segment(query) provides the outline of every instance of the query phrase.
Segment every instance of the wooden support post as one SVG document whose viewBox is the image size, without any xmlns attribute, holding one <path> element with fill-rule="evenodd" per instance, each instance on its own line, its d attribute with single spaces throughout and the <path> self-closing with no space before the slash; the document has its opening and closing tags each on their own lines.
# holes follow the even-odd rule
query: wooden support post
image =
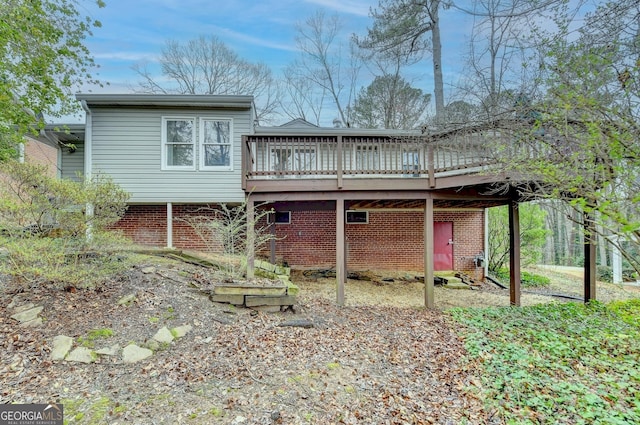
<svg viewBox="0 0 640 425">
<path fill-rule="evenodd" d="M 425 307 L 428 309 L 434 309 L 434 231 L 433 233 L 434 224 L 433 199 L 430 197 L 425 200 L 424 223 L 424 242 L 425 292 Z"/>
<path fill-rule="evenodd" d="M 249 280 L 255 276 L 255 205 L 254 200 L 248 194 L 246 204 L 246 217 L 247 223 L 246 236 L 247 244 L 246 248 L 247 260 L 247 268 L 246 275 Z"/>
<path fill-rule="evenodd" d="M 273 215 L 273 223 L 271 223 L 270 230 L 271 235 L 270 244 L 270 262 L 273 264 L 277 263 L 276 262 L 276 231 L 275 216 L 275 212 Z"/>
<path fill-rule="evenodd" d="M 167 237 L 167 242 L 166 244 L 167 248 L 173 248 L 173 212 L 172 203 L 170 202 L 166 205 L 167 232 L 166 239 Z"/>
<path fill-rule="evenodd" d="M 427 144 L 427 149 L 428 171 L 429 187 L 434 189 L 436 185 L 435 180 L 435 166 L 434 153 L 434 149 L 432 144 Z"/>
<path fill-rule="evenodd" d="M 596 235 L 594 222 L 589 214 L 583 213 L 584 228 L 585 232 L 584 237 L 584 302 L 586 303 L 596 299 Z"/>
<path fill-rule="evenodd" d="M 336 159 L 336 168 L 337 188 L 342 190 L 343 184 L 343 173 L 344 169 L 343 162 L 343 137 L 340 135 L 337 136 Z"/>
<path fill-rule="evenodd" d="M 509 232 L 510 254 L 510 304 L 514 306 L 520 306 L 521 285 L 520 240 L 520 234 L 519 213 L 518 204 L 516 201 L 512 200 L 509 205 Z"/>
<path fill-rule="evenodd" d="M 345 280 L 346 276 L 345 263 L 345 256 L 346 252 L 345 245 L 345 216 L 344 199 L 340 198 L 336 200 L 336 270 L 337 292 L 337 305 L 344 306 L 345 302 Z"/>
</svg>

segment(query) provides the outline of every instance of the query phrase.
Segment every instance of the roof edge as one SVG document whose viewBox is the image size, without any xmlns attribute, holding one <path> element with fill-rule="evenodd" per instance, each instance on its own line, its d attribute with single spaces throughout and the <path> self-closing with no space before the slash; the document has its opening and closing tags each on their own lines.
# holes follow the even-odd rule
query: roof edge
<svg viewBox="0 0 640 425">
<path fill-rule="evenodd" d="M 419 130 L 404 130 L 382 129 L 346 128 L 321 127 L 313 128 L 287 127 L 275 127 L 259 126 L 255 128 L 255 135 L 288 135 L 311 136 L 344 135 L 357 135 L 380 136 L 418 136 L 422 134 Z"/>
<path fill-rule="evenodd" d="M 88 106 L 137 106 L 142 107 L 146 106 L 151 107 L 199 107 L 220 108 L 251 109 L 254 101 L 254 97 L 249 95 L 196 95 L 174 94 L 106 94 L 78 93 L 75 96 L 78 101 L 85 101 Z"/>
</svg>

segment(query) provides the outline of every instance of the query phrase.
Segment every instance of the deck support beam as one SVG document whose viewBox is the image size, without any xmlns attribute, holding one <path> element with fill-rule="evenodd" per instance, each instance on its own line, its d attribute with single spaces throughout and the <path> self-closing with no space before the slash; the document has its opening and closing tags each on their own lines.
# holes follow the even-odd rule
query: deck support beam
<svg viewBox="0 0 640 425">
<path fill-rule="evenodd" d="M 520 306 L 521 302 L 520 298 L 521 292 L 521 268 L 520 234 L 519 211 L 517 201 L 511 200 L 509 204 L 509 233 L 510 255 L 510 304 L 513 306 Z"/>
<path fill-rule="evenodd" d="M 338 198 L 336 201 L 336 270 L 337 292 L 337 306 L 344 306 L 345 302 L 346 261 L 345 232 L 345 204 L 344 199 Z"/>
<path fill-rule="evenodd" d="M 590 215 L 586 213 L 583 213 L 584 229 L 584 302 L 586 303 L 596 299 L 596 236 L 595 225 Z"/>
<path fill-rule="evenodd" d="M 167 243 L 166 244 L 167 248 L 172 249 L 173 247 L 173 204 L 169 201 L 166 206 L 166 217 L 167 223 L 166 227 L 167 231 L 166 238 Z"/>
<path fill-rule="evenodd" d="M 425 200 L 424 223 L 424 258 L 425 300 L 425 307 L 428 309 L 434 309 L 434 241 L 433 237 L 434 221 L 433 197 L 429 197 Z"/>
</svg>

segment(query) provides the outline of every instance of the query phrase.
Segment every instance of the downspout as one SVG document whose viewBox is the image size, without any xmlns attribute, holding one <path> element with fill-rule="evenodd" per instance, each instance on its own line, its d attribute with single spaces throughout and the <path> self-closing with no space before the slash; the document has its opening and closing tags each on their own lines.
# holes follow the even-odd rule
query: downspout
<svg viewBox="0 0 640 425">
<path fill-rule="evenodd" d="M 489 209 L 484 207 L 484 243 L 483 241 L 484 247 L 484 268 L 483 275 L 485 278 L 488 276 L 489 260 L 491 253 L 489 247 Z"/>
<path fill-rule="evenodd" d="M 85 100 L 81 100 L 81 104 L 86 114 L 85 121 L 85 127 L 84 174 L 85 183 L 89 183 L 92 178 L 92 113 Z M 94 205 L 90 203 L 86 203 L 86 217 L 92 217 L 94 212 Z M 86 230 L 86 235 L 87 241 L 92 241 L 92 228 L 90 220 Z"/>
</svg>

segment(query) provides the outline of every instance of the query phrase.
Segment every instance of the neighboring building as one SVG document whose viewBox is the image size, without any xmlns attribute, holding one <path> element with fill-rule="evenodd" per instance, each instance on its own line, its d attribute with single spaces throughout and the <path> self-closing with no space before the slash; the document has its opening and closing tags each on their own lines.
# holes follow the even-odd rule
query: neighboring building
<svg viewBox="0 0 640 425">
<path fill-rule="evenodd" d="M 204 205 L 247 203 L 248 208 L 275 208 L 273 228 L 278 240 L 258 254 L 302 268 L 337 268 L 339 282 L 345 277 L 346 270 L 381 269 L 424 271 L 427 281 L 435 270 L 485 271 L 479 260 L 485 251 L 485 208 L 512 202 L 514 194 L 494 195 L 488 188 L 501 177 L 484 172 L 487 160 L 485 145 L 493 133 L 453 132 L 427 137 L 419 133 L 339 128 L 320 128 L 299 119 L 280 127 L 257 127 L 252 96 L 101 94 L 79 94 L 78 98 L 87 114 L 84 132 L 53 134 L 58 137 L 77 137 L 71 149 L 63 149 L 61 155 L 62 177 L 105 173 L 131 195 L 129 210 L 117 226 L 137 243 L 153 246 L 203 250 L 206 246 L 182 220 Z"/>
<path fill-rule="evenodd" d="M 55 177 L 59 176 L 59 149 L 56 142 L 45 137 L 36 137 L 29 135 L 24 138 L 24 143 L 20 149 L 20 161 L 43 166 L 50 177 Z"/>
</svg>

